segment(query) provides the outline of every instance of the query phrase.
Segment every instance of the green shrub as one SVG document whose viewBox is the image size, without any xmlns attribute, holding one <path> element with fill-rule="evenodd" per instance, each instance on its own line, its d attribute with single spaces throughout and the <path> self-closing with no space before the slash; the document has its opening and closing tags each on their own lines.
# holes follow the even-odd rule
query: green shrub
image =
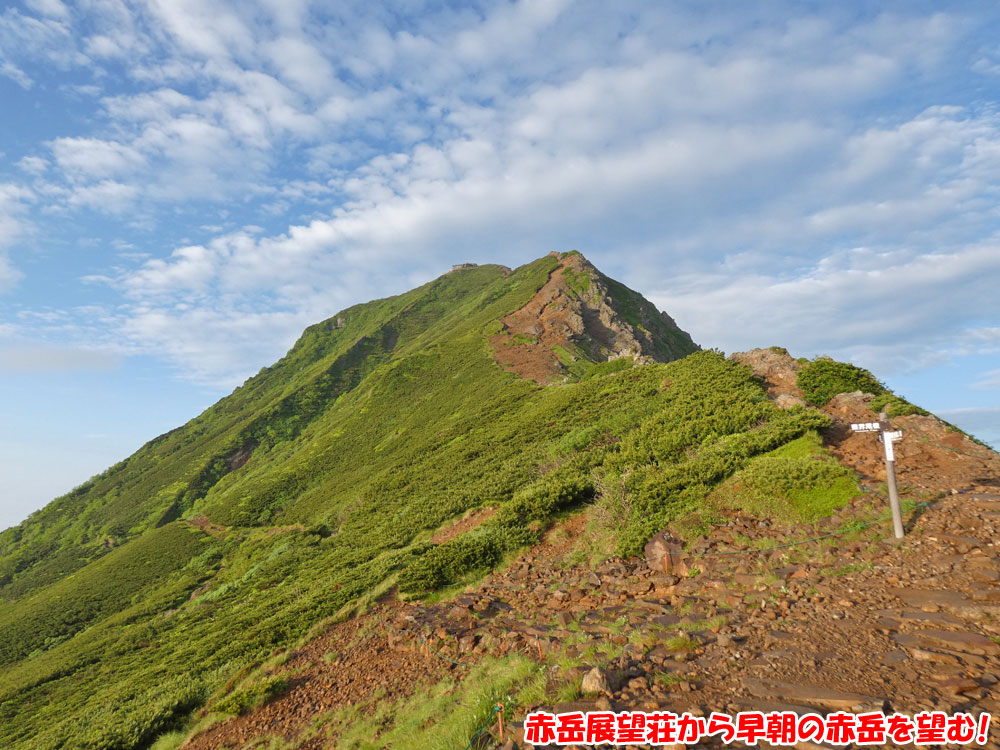
<svg viewBox="0 0 1000 750">
<path fill-rule="evenodd" d="M 905 416 L 910 415 L 921 415 L 925 416 L 929 414 L 927 411 L 910 403 L 903 398 L 887 392 L 874 398 L 869 405 L 872 411 L 879 413 L 882 411 L 886 411 L 889 417 Z"/>
<path fill-rule="evenodd" d="M 555 454 L 560 455 L 565 455 L 582 450 L 591 445 L 594 441 L 602 432 L 602 425 L 593 425 L 570 431 L 556 443 L 554 450 Z"/>
<path fill-rule="evenodd" d="M 87 717 L 85 725 L 78 722 L 62 728 L 63 747 L 71 747 L 83 750 L 130 750 L 136 747 L 148 746 L 157 737 L 178 727 L 188 715 L 204 701 L 204 686 L 197 680 L 172 678 L 142 695 L 131 695 L 117 705 L 102 707 Z"/>
<path fill-rule="evenodd" d="M 594 494 L 594 485 L 592 479 L 580 477 L 562 480 L 553 477 L 549 477 L 516 493 L 511 501 L 502 505 L 492 519 L 495 524 L 501 526 L 519 526 L 534 520 L 544 520 L 561 510 L 591 499 Z"/>
<path fill-rule="evenodd" d="M 815 406 L 824 406 L 837 394 L 858 391 L 879 395 L 886 393 L 887 389 L 868 371 L 848 363 L 838 362 L 828 358 L 819 358 L 810 362 L 800 370 L 797 376 L 797 385 L 802 390 L 806 403 Z"/>
<path fill-rule="evenodd" d="M 411 595 L 424 594 L 458 581 L 475 572 L 490 569 L 499 562 L 510 540 L 489 529 L 482 533 L 464 536 L 440 545 L 433 546 L 401 571 L 398 584 L 400 592 Z"/>
<path fill-rule="evenodd" d="M 806 402 L 814 406 L 825 406 L 835 395 L 858 391 L 875 395 L 868 407 L 875 413 L 886 411 L 890 417 L 910 415 L 927 415 L 928 412 L 910 403 L 903 398 L 894 394 L 879 381 L 868 371 L 848 363 L 837 362 L 827 358 L 819 358 L 809 363 L 798 373 L 797 384 L 803 392 Z"/>
<path fill-rule="evenodd" d="M 837 393 L 849 393 L 856 391 L 878 395 L 886 392 L 886 388 L 867 370 L 845 362 L 837 362 L 825 356 L 814 360 L 801 369 L 796 379 L 796 383 L 802 390 L 806 403 L 812 406 L 826 406 Z"/>
<path fill-rule="evenodd" d="M 608 361 L 595 363 L 581 378 L 581 380 L 587 380 L 612 374 L 632 368 L 635 364 L 634 360 L 629 357 L 618 357 Z"/>
<path fill-rule="evenodd" d="M 0 665 L 13 662 L 37 651 L 51 648 L 66 640 L 91 623 L 127 607 L 136 595 L 151 587 L 164 585 L 173 574 L 184 569 L 192 557 L 199 555 L 210 540 L 206 535 L 179 522 L 175 522 L 145 535 L 113 551 L 69 577 L 64 578 L 12 606 L 0 611 L 0 630 L 5 634 L 0 640 Z M 193 588 L 198 579 L 199 571 L 185 571 L 187 583 Z"/>
</svg>

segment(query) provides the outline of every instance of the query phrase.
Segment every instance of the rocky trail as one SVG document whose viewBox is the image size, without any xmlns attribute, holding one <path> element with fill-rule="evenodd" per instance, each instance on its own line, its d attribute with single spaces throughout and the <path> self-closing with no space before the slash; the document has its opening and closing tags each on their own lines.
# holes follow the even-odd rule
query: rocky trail
<svg viewBox="0 0 1000 750">
<path fill-rule="evenodd" d="M 529 711 L 647 710 L 703 715 L 751 710 L 796 712 L 881 711 L 913 714 L 927 710 L 994 715 L 989 747 L 1000 747 L 1000 456 L 931 417 L 910 416 L 896 420 L 908 433 L 898 452 L 907 536 L 902 542 L 892 539 L 878 445 L 872 435 L 852 435 L 848 423 L 871 418 L 862 394 L 846 394 L 825 408 L 835 421 L 824 440 L 839 460 L 859 472 L 863 492 L 831 517 L 814 524 L 782 525 L 771 520 L 734 515 L 683 547 L 669 540 L 648 545 L 646 558 L 590 560 L 586 554 L 592 507 L 549 530 L 545 542 L 454 598 L 434 604 L 400 603 L 391 592 L 363 614 L 335 626 L 276 668 L 295 675 L 287 692 L 251 713 L 216 725 L 184 745 L 185 750 L 248 747 L 265 736 L 281 738 L 281 748 L 337 748 L 336 732 L 315 719 L 346 705 L 371 714 L 377 702 L 414 694 L 446 676 L 460 677 L 483 658 L 521 653 L 545 669 L 547 701 L 507 708 L 504 742 L 492 726 L 473 743 L 478 749 L 524 747 L 521 721 Z"/>
<path fill-rule="evenodd" d="M 887 541 L 887 521 L 857 529 L 857 518 L 869 518 L 872 507 L 858 502 L 816 530 L 829 537 L 772 550 L 776 540 L 803 530 L 779 529 L 739 518 L 699 542 L 675 563 L 674 574 L 651 569 L 645 560 L 609 560 L 599 566 L 562 565 L 543 548 L 450 602 L 431 606 L 383 602 L 361 617 L 340 625 L 296 655 L 286 665 L 312 664 L 287 694 L 250 715 L 220 725 L 189 744 L 189 748 L 238 747 L 260 733 L 299 737 L 317 713 L 335 706 L 412 693 L 421 682 L 464 669 L 447 659 L 466 663 L 520 651 L 545 663 L 553 695 L 565 684 L 581 693 L 577 700 L 523 707 L 508 728 L 518 742 L 518 722 L 526 711 L 542 708 L 553 711 L 642 709 L 692 712 L 882 710 L 911 714 L 923 710 L 1000 713 L 1000 594 L 997 541 L 1000 537 L 1000 495 L 991 487 L 975 487 L 937 499 L 908 521 L 908 537 L 902 542 Z M 336 747 L 334 738 L 311 737 L 296 746 L 304 748 Z M 325 663 L 321 655 L 349 641 L 351 647 Z"/>
<path fill-rule="evenodd" d="M 851 508 L 827 525 L 832 535 L 806 544 L 756 551 L 752 545 L 734 550 L 734 537 L 771 541 L 774 530 L 741 518 L 698 544 L 675 564 L 679 576 L 652 570 L 643 560 L 611 561 L 596 569 L 573 567 L 557 570 L 529 556 L 473 594 L 460 597 L 448 608 L 407 608 L 396 619 L 426 634 L 438 649 L 456 655 L 539 651 L 543 660 L 584 660 L 582 666 L 552 666 L 552 683 L 581 681 L 581 688 L 598 694 L 544 707 L 554 712 L 637 709 L 694 713 L 787 710 L 799 711 L 874 710 L 914 713 L 924 710 L 1000 712 L 1000 593 L 996 543 L 1000 529 L 1000 495 L 978 489 L 932 502 L 911 525 L 910 536 L 900 544 L 884 540 L 885 523 L 837 535 L 837 528 L 851 528 L 860 508 Z M 594 670 L 586 663 L 605 642 L 621 648 L 606 668 Z"/>
</svg>

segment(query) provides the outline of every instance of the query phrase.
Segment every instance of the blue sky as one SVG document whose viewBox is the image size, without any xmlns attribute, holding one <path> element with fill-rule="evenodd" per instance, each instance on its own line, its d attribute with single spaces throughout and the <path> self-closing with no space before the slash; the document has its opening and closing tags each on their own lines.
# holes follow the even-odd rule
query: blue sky
<svg viewBox="0 0 1000 750">
<path fill-rule="evenodd" d="M 690 3 L 566 0 L 461 3 L 172 0 L 25 0 L 0 10 L 0 475 L 0 529 L 205 408 L 286 350 L 304 327 L 353 303 L 404 291 L 463 261 L 521 264 L 552 250 L 579 249 L 604 271 L 647 295 L 704 346 L 733 351 L 779 343 L 800 357 L 828 354 L 864 365 L 904 395 L 1000 446 L 1000 23 L 991 4 L 901 3 Z"/>
</svg>

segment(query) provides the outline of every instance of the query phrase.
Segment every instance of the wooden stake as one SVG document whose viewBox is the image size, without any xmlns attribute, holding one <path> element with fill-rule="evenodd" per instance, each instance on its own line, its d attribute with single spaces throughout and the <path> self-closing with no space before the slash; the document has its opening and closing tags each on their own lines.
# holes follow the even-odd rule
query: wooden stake
<svg viewBox="0 0 1000 750">
<path fill-rule="evenodd" d="M 503 709 L 503 704 L 498 703 L 498 725 L 500 737 L 500 741 L 503 742 L 504 740 Z"/>
</svg>

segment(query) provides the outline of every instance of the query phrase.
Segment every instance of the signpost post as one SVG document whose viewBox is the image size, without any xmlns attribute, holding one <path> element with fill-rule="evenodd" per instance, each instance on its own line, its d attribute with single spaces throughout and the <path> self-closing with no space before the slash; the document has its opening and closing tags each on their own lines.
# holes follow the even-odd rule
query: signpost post
<svg viewBox="0 0 1000 750">
<path fill-rule="evenodd" d="M 879 415 L 879 421 L 870 423 L 858 423 L 850 425 L 854 432 L 878 432 L 880 440 L 884 445 L 887 484 L 895 538 L 901 540 L 904 536 L 904 530 L 896 479 L 893 443 L 902 439 L 903 435 L 902 430 L 892 430 L 887 413 L 882 411 Z"/>
</svg>

